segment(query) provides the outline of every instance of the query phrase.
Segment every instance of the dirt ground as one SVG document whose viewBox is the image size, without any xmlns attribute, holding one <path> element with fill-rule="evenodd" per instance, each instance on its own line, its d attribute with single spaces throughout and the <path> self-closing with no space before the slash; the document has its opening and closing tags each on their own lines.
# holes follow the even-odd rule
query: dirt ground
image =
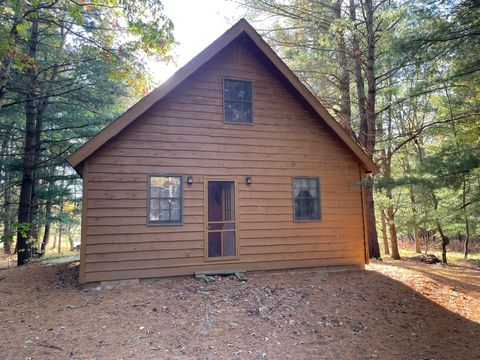
<svg viewBox="0 0 480 360">
<path fill-rule="evenodd" d="M 469 267 L 419 264 L 409 261 L 395 262 L 374 262 L 364 271 L 325 273 L 314 269 L 302 270 L 247 273 L 248 281 L 243 283 L 233 278 L 219 278 L 211 284 L 192 278 L 178 278 L 143 282 L 109 288 L 83 290 L 77 285 L 78 263 L 56 264 L 33 263 L 21 268 L 5 268 L 0 271 L 0 311 L 1 317 L 0 358 L 9 359 L 310 359 L 480 359 L 480 270 Z"/>
</svg>

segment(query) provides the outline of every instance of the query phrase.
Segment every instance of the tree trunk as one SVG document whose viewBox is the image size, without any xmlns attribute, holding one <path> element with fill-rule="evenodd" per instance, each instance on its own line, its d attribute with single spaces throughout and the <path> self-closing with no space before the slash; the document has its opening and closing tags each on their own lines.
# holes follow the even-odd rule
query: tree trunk
<svg viewBox="0 0 480 360">
<path fill-rule="evenodd" d="M 42 154 L 42 146 L 43 122 L 45 113 L 49 103 L 51 84 L 44 92 L 42 101 L 37 102 L 36 113 L 35 136 L 34 165 L 34 183 L 32 191 L 32 219 L 36 218 L 38 214 L 39 204 L 38 198 L 36 194 L 36 190 L 40 182 L 37 178 L 37 171 L 41 162 Z M 58 77 L 58 64 L 55 63 L 49 80 L 52 85 Z M 39 242 L 38 235 L 38 225 L 34 225 L 35 229 L 33 237 L 38 245 Z M 45 249 L 44 246 L 45 236 L 40 247 L 40 253 L 43 254 Z M 62 29 L 61 47 L 63 47 L 65 38 L 63 28 Z M 51 209 L 50 210 L 50 214 L 46 216 L 51 216 Z M 51 207 L 51 201 L 49 206 Z"/>
<path fill-rule="evenodd" d="M 61 221 L 62 221 L 63 217 L 63 211 L 64 201 L 63 194 L 62 194 L 60 199 L 59 212 L 60 221 L 58 231 L 58 247 L 57 252 L 60 253 L 62 252 L 61 244 L 63 229 L 63 225 Z M 63 185 L 63 180 L 62 183 Z"/>
<path fill-rule="evenodd" d="M 437 216 L 437 214 L 435 214 L 436 219 L 435 220 L 436 225 L 437 229 L 439 232 L 442 242 L 441 244 L 442 248 L 442 262 L 447 265 L 447 246 L 449 243 L 449 239 L 444 233 L 440 221 Z M 433 190 L 431 190 L 431 194 L 434 206 L 435 213 L 436 212 L 437 212 L 439 204 L 439 202 Z"/>
<path fill-rule="evenodd" d="M 423 226 L 422 235 L 424 239 L 425 243 L 425 255 L 429 254 L 428 253 L 428 246 L 429 234 L 427 230 L 427 226 L 424 222 Z M 426 218 L 428 217 L 426 216 L 425 216 Z"/>
<path fill-rule="evenodd" d="M 38 250 L 40 226 L 36 223 L 35 217 L 38 210 L 34 204 L 31 205 L 32 210 L 31 213 L 32 219 L 30 237 L 30 243 L 32 255 L 36 254 Z M 32 190 L 34 191 L 35 185 L 34 185 Z"/>
<path fill-rule="evenodd" d="M 368 86 L 368 98 L 365 97 L 365 93 L 364 80 L 362 72 L 362 63 L 360 45 L 356 32 L 352 29 L 352 46 L 354 58 L 354 71 L 357 89 L 358 105 L 360 118 L 359 141 L 373 156 L 375 148 L 375 138 L 376 134 L 375 127 L 375 121 L 376 117 L 375 110 L 375 95 L 376 89 L 375 85 L 374 68 L 375 55 L 374 50 L 374 42 L 373 25 L 373 9 L 371 6 L 371 0 L 365 0 L 365 9 L 370 9 L 370 12 L 366 11 L 367 17 L 365 21 L 370 22 L 370 25 L 367 24 L 367 31 L 373 32 L 368 34 L 367 39 L 368 44 L 367 69 L 366 75 Z M 380 258 L 380 251 L 377 234 L 376 225 L 374 204 L 373 189 L 372 185 L 365 188 L 366 208 L 366 214 L 368 230 L 369 253 L 371 258 Z M 356 6 L 354 0 L 349 1 L 350 18 L 354 24 L 357 22 L 356 13 Z M 370 2 L 370 7 L 366 4 Z"/>
<path fill-rule="evenodd" d="M 20 191 L 19 212 L 18 219 L 17 246 L 18 256 L 17 265 L 22 265 L 30 261 L 31 254 L 31 249 L 30 238 L 32 222 L 32 211 L 31 206 L 32 192 L 34 180 L 33 170 L 34 162 L 34 110 L 30 109 L 35 106 L 29 102 L 27 102 L 26 109 L 27 114 L 26 119 L 26 131 L 24 151 L 23 162 L 23 173 Z"/>
<path fill-rule="evenodd" d="M 421 253 L 421 244 L 418 232 L 418 227 L 416 214 L 416 210 L 417 209 L 413 208 L 412 220 L 413 222 L 413 229 L 415 244 L 415 249 L 416 253 Z"/>
<path fill-rule="evenodd" d="M 37 102 L 36 112 L 35 137 L 34 162 L 34 183 L 32 191 L 32 218 L 35 219 L 37 215 L 39 206 L 38 202 L 38 198 L 36 194 L 36 189 L 38 186 L 39 182 L 37 178 L 37 171 L 41 162 L 42 152 L 42 139 L 44 115 L 48 107 L 51 94 L 52 85 L 48 85 L 43 93 L 43 100 Z M 50 84 L 54 83 L 58 76 L 58 63 L 55 62 L 49 79 L 48 78 L 46 72 L 44 76 L 44 81 L 48 79 Z M 65 43 L 65 34 L 63 26 L 61 29 L 61 43 L 60 47 L 63 47 Z M 37 226 L 35 239 L 38 244 L 38 228 Z M 43 248 L 43 240 L 41 245 Z"/>
<path fill-rule="evenodd" d="M 3 250 L 5 254 L 11 254 L 11 245 L 13 241 L 14 233 L 12 226 L 12 188 L 10 182 L 10 172 L 6 165 L 10 152 L 10 147 L 11 135 L 6 134 L 2 140 L 1 149 L 2 150 L 0 161 L 1 165 L 0 172 L 0 176 L 2 180 L 0 184 L 2 184 L 4 189 L 3 192 L 3 213 L 4 217 L 3 222 L 3 234 L 1 238 L 3 243 Z"/>
<path fill-rule="evenodd" d="M 418 229 L 417 216 L 417 209 L 415 191 L 414 187 L 411 183 L 409 186 L 409 195 L 411 204 L 412 218 L 412 225 L 415 243 L 415 249 L 416 253 L 421 253 L 421 243 Z M 405 174 L 410 175 L 411 171 L 410 163 L 407 157 L 403 162 L 403 167 Z"/>
<path fill-rule="evenodd" d="M 37 87 L 36 72 L 33 66 L 28 69 L 29 83 L 29 88 L 25 105 L 26 118 L 25 133 L 25 139 L 23 161 L 23 173 L 20 192 L 18 223 L 19 228 L 17 234 L 17 265 L 22 265 L 30 261 L 32 250 L 30 240 L 32 221 L 32 203 L 31 203 L 34 184 L 35 146 L 36 108 L 35 98 L 37 94 Z M 36 59 L 38 38 L 38 20 L 34 18 L 31 23 L 31 32 L 28 44 L 28 54 L 30 58 Z"/>
<path fill-rule="evenodd" d="M 61 248 L 61 244 L 63 229 L 63 225 L 62 221 L 63 221 L 64 201 L 64 197 L 63 192 L 60 196 L 59 211 L 59 220 L 60 218 L 58 233 L 58 253 L 61 253 L 62 249 Z M 63 176 L 62 179 L 60 183 L 62 188 L 62 190 L 64 185 Z M 65 174 L 65 169 L 64 167 L 62 175 L 64 176 Z"/>
<path fill-rule="evenodd" d="M 55 233 L 53 238 L 54 240 L 52 245 L 50 249 L 51 250 L 53 250 L 57 248 L 57 242 L 58 228 L 56 232 L 57 233 Z"/>
<path fill-rule="evenodd" d="M 373 155 L 375 151 L 376 135 L 376 114 L 375 110 L 376 92 L 376 83 L 374 70 L 375 62 L 375 32 L 373 24 L 374 20 L 373 7 L 372 0 L 367 0 L 363 1 L 366 17 L 367 40 L 368 50 L 366 65 L 366 76 L 368 88 L 366 102 L 365 111 L 367 129 L 363 131 L 366 133 L 366 141 L 364 144 L 367 150 Z M 372 243 L 372 251 L 371 256 L 379 258 L 380 254 L 376 226 L 374 207 L 373 189 L 368 195 L 369 197 L 368 201 L 370 205 L 368 213 L 368 221 L 371 226 L 369 241 Z M 391 253 L 394 254 L 393 248 Z"/>
<path fill-rule="evenodd" d="M 52 200 L 49 194 L 48 193 L 47 203 L 46 201 L 45 210 L 45 216 L 46 220 L 43 238 L 40 250 L 40 256 L 44 255 L 46 251 L 49 240 L 50 234 L 51 222 L 52 204 Z M 49 188 L 51 187 L 49 183 Z"/>
<path fill-rule="evenodd" d="M 73 236 L 68 235 L 70 236 L 68 236 L 70 248 L 70 252 L 74 251 L 74 243 Z"/>
<path fill-rule="evenodd" d="M 351 134 L 354 134 L 351 125 L 351 108 L 350 85 L 350 76 L 344 30 L 339 25 L 335 35 L 336 39 L 337 56 L 340 74 L 338 78 L 338 84 L 341 96 L 340 103 L 340 122 L 345 129 Z M 337 0 L 333 7 L 334 18 L 339 21 L 342 19 L 342 6 L 343 0 Z"/>
<path fill-rule="evenodd" d="M 381 212 L 381 219 L 382 229 L 382 233 L 384 248 L 384 254 L 386 255 L 390 255 L 389 245 L 388 243 L 387 228 L 386 224 L 385 209 L 382 209 Z"/>
<path fill-rule="evenodd" d="M 398 247 L 396 230 L 394 220 L 393 198 L 391 184 L 387 184 L 386 195 L 389 200 L 389 206 L 383 209 L 381 214 L 382 218 L 382 231 L 384 238 L 384 242 L 386 250 L 385 253 L 389 255 L 386 225 L 388 225 L 390 236 L 393 258 L 398 260 Z M 383 123 L 379 125 L 377 131 L 380 138 L 384 140 L 380 153 L 381 153 L 381 160 L 382 166 L 381 170 L 385 179 L 389 181 L 391 180 L 392 140 L 392 107 L 390 106 L 387 119 L 387 137 L 385 137 L 385 132 L 383 127 Z M 392 104 L 392 97 L 391 94 L 388 98 L 388 103 Z"/>
<path fill-rule="evenodd" d="M 61 246 L 62 234 L 62 224 L 59 225 L 58 234 L 58 247 L 57 252 L 60 253 L 62 252 Z"/>
<path fill-rule="evenodd" d="M 39 209 L 39 200 L 37 196 L 36 191 L 40 183 L 37 177 L 37 171 L 40 164 L 41 158 L 41 137 L 43 130 L 43 115 L 46 109 L 48 102 L 48 96 L 46 92 L 44 101 L 37 103 L 35 118 L 35 141 L 33 175 L 34 179 L 32 190 L 31 209 L 32 207 L 32 241 L 34 241 L 38 249 L 39 239 L 39 224 L 35 221 L 38 217 Z"/>
<path fill-rule="evenodd" d="M 411 203 L 412 217 L 412 224 L 415 243 L 415 252 L 417 253 L 421 253 L 421 244 L 418 232 L 417 214 L 416 205 L 416 199 L 413 185 L 410 185 L 409 188 L 410 199 Z"/>
<path fill-rule="evenodd" d="M 12 224 L 12 188 L 8 185 L 4 191 L 4 225 L 3 244 L 4 254 L 11 254 L 11 248 L 13 241 L 14 234 L 14 230 Z"/>
<path fill-rule="evenodd" d="M 466 200 L 467 196 L 467 179 L 468 171 L 462 174 L 462 205 L 464 220 L 465 224 L 466 236 L 464 247 L 464 257 L 467 258 L 468 254 L 468 246 L 470 235 L 469 223 L 467 209 L 466 210 L 467 204 Z M 457 136 L 457 131 L 454 119 L 450 95 L 446 86 L 445 91 L 448 102 L 452 129 L 457 149 L 460 151 L 460 148 Z M 442 250 L 443 248 L 443 235 L 441 232 L 442 240 Z M 445 258 L 445 264 L 446 262 L 446 256 Z M 448 239 L 447 242 L 448 245 Z"/>
<path fill-rule="evenodd" d="M 367 45 L 368 47 L 365 74 L 368 88 L 366 100 L 366 123 L 367 127 L 366 132 L 366 138 L 365 147 L 373 156 L 375 150 L 376 136 L 376 117 L 377 115 L 375 110 L 376 94 L 375 63 L 375 41 L 374 18 L 372 0 L 364 0 L 365 21 L 367 33 Z"/>
<path fill-rule="evenodd" d="M 464 173 L 462 177 L 463 182 L 462 203 L 462 204 L 464 211 L 465 232 L 464 253 L 464 258 L 467 258 L 469 253 L 469 249 L 468 249 L 470 237 L 470 227 L 468 215 L 466 208 L 467 204 L 466 199 L 467 189 L 467 185 L 466 176 Z"/>
<path fill-rule="evenodd" d="M 392 204 L 393 196 L 391 188 L 387 188 L 386 193 L 388 199 L 390 203 L 387 208 L 387 216 L 388 226 L 390 238 L 391 250 L 392 258 L 396 260 L 400 260 L 401 258 L 399 253 L 397 236 L 395 222 L 395 215 L 394 208 Z"/>
<path fill-rule="evenodd" d="M 396 260 L 400 260 L 401 258 L 399 253 L 397 235 L 396 229 L 395 222 L 390 220 L 394 215 L 394 213 L 393 206 L 389 206 L 387 209 L 387 216 L 389 220 L 388 223 L 389 233 L 392 252 L 391 257 Z"/>
<path fill-rule="evenodd" d="M 40 112 L 39 104 L 37 103 L 35 118 L 36 125 L 35 126 L 35 141 L 33 173 L 34 182 L 33 182 L 31 203 L 32 215 L 32 240 L 36 245 L 38 249 L 39 241 L 39 230 L 38 217 L 40 205 L 36 193 L 37 189 L 40 184 L 39 180 L 37 178 L 37 171 L 40 161 L 40 152 L 41 144 L 40 146 L 42 123 L 42 116 Z"/>
<path fill-rule="evenodd" d="M 50 223 L 46 223 L 45 226 L 42 243 L 41 246 L 39 255 L 42 256 L 45 254 L 49 240 L 50 234 Z"/>
<path fill-rule="evenodd" d="M 368 230 L 367 232 L 369 243 L 369 253 L 371 258 L 375 258 L 379 259 L 381 256 L 380 251 L 377 234 L 375 216 L 374 209 L 373 190 L 372 186 L 366 186 L 365 190 L 367 226 Z"/>
<path fill-rule="evenodd" d="M 449 239 L 443 232 L 442 226 L 441 225 L 439 221 L 437 220 L 436 224 L 440 234 L 442 242 L 441 244 L 442 246 L 442 262 L 445 264 L 447 264 L 447 246 L 449 243 Z"/>
<path fill-rule="evenodd" d="M 362 53 L 357 35 L 353 28 L 351 37 L 352 47 L 354 62 L 354 71 L 356 88 L 357 92 L 358 102 L 358 108 L 360 120 L 359 129 L 359 140 L 362 144 L 366 144 L 366 131 L 367 127 L 366 122 L 366 109 L 365 88 L 363 75 L 362 70 L 362 61 L 361 57 Z M 357 21 L 356 16 L 356 9 L 355 0 L 350 0 L 349 3 L 350 19 L 354 25 Z"/>
<path fill-rule="evenodd" d="M 468 245 L 469 247 L 470 234 L 470 230 L 469 221 L 468 217 L 465 217 L 465 223 L 466 235 L 464 245 L 464 257 L 467 258 L 469 254 L 469 250 Z"/>
</svg>

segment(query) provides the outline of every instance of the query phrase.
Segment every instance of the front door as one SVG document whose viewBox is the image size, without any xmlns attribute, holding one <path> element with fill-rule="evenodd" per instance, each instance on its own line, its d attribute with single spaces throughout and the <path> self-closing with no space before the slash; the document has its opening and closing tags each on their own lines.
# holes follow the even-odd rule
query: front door
<svg viewBox="0 0 480 360">
<path fill-rule="evenodd" d="M 206 207 L 207 211 L 206 232 L 206 255 L 208 260 L 223 260 L 237 257 L 236 216 L 236 196 L 235 181 L 229 181 L 207 180 L 207 202 Z"/>
</svg>

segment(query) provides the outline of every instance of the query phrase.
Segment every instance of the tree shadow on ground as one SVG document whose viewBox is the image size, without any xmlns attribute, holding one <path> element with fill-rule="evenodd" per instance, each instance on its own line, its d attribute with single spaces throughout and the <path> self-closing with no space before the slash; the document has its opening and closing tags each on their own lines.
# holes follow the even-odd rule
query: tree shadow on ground
<svg viewBox="0 0 480 360">
<path fill-rule="evenodd" d="M 83 290 L 78 285 L 78 267 L 73 264 L 32 264 L 21 268 L 9 269 L 2 275 L 6 278 L 0 282 L 0 291 L 7 290 L 0 298 L 0 312 L 6 316 L 6 332 L 0 339 L 0 348 L 5 358 L 127 358 L 150 359 L 164 358 L 299 359 L 478 359 L 479 349 L 480 325 L 442 307 L 401 282 L 375 271 L 355 271 L 327 273 L 313 269 L 247 273 L 248 281 L 243 283 L 233 278 L 220 278 L 208 284 L 193 278 L 176 278 L 146 282 L 114 288 Z M 21 321 L 38 306 L 40 300 L 42 304 L 39 321 Z M 211 320 L 210 327 L 205 327 L 207 311 Z M 23 346 L 10 346 L 27 340 L 32 341 Z M 11 304 L 15 304 L 15 311 L 11 312 Z M 40 338 L 36 341 L 32 334 Z"/>
<path fill-rule="evenodd" d="M 382 263 L 382 265 L 412 270 L 420 273 L 444 285 L 455 286 L 466 290 L 480 293 L 480 271 L 469 266 L 452 264 L 447 265 L 439 264 L 434 264 L 436 265 L 419 263 L 406 260 L 408 261 L 390 261 Z"/>
<path fill-rule="evenodd" d="M 372 284 L 370 291 L 366 291 L 366 301 L 372 305 L 369 315 L 371 319 L 379 318 L 372 326 L 379 326 L 380 331 L 370 340 L 379 346 L 378 358 L 395 359 L 470 359 L 479 358 L 480 344 L 480 324 L 451 311 L 433 301 L 401 282 L 374 271 L 365 271 L 366 281 Z M 432 276 L 431 272 L 425 270 L 425 275 Z M 380 325 L 381 322 L 386 322 L 389 326 Z M 357 291 L 365 291 L 358 286 Z M 356 308 L 353 312 L 359 312 Z"/>
</svg>

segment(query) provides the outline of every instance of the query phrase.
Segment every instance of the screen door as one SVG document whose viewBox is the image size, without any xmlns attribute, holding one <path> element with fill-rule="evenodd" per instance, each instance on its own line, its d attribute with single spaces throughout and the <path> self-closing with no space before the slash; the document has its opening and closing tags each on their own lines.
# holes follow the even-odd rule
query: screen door
<svg viewBox="0 0 480 360">
<path fill-rule="evenodd" d="M 232 181 L 208 181 L 207 228 L 207 250 L 208 258 L 233 257 L 237 257 L 236 248 L 236 225 L 235 202 L 235 183 Z"/>
</svg>

